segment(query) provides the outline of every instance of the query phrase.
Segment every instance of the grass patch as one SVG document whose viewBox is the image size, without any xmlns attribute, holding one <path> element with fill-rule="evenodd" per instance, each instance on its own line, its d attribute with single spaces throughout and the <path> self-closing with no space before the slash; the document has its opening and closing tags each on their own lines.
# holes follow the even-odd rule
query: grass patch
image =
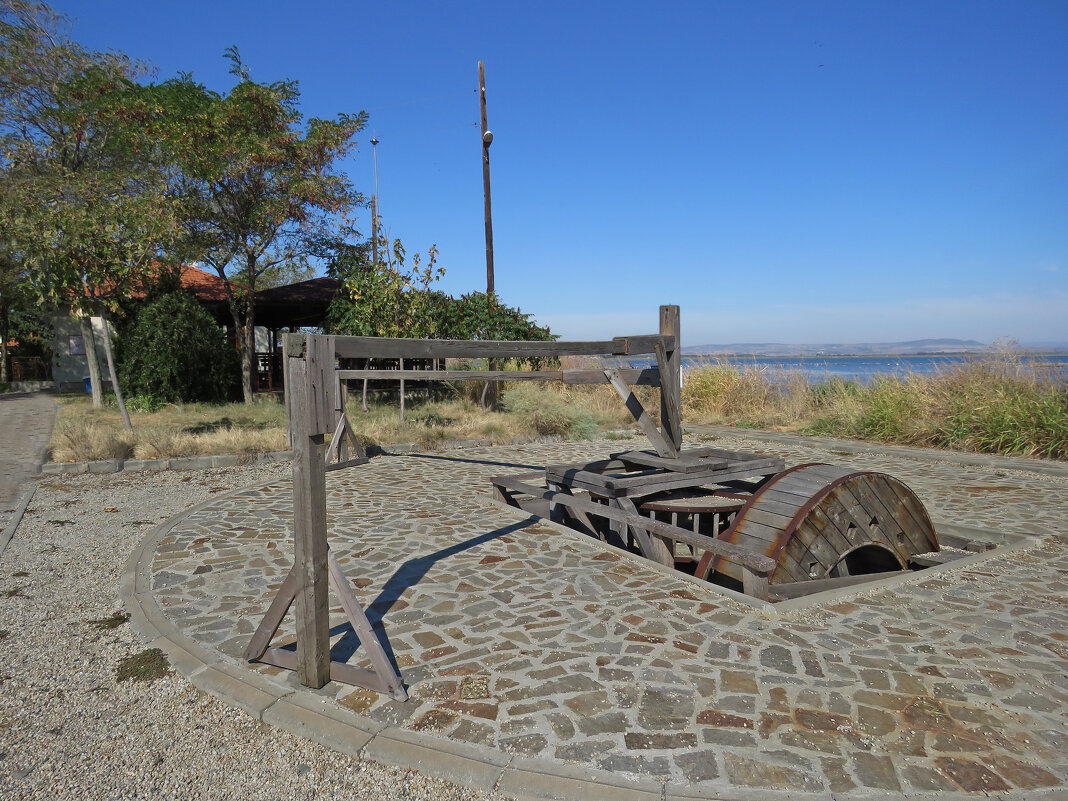
<svg viewBox="0 0 1068 801">
<path fill-rule="evenodd" d="M 911 374 L 900 378 L 881 376 L 868 385 L 837 379 L 810 385 L 801 374 L 785 375 L 715 364 L 688 372 L 683 387 L 684 417 L 689 422 L 701 422 L 799 432 L 806 435 L 844 437 L 881 442 L 1068 460 L 1068 381 L 1063 373 L 1051 368 L 1028 365 L 1008 356 L 974 360 L 934 374 Z"/>
<path fill-rule="evenodd" d="M 51 440 L 51 457 L 53 461 L 85 461 L 105 459 L 158 459 L 230 453 L 253 455 L 286 449 L 285 415 L 284 406 L 272 397 L 253 404 L 200 404 L 164 405 L 142 404 L 131 410 L 132 432 L 124 432 L 117 408 L 110 404 L 101 409 L 93 409 L 89 397 L 71 395 L 60 398 L 60 409 Z"/>
<path fill-rule="evenodd" d="M 130 619 L 130 614 L 123 611 L 116 611 L 111 615 L 102 619 L 88 621 L 88 623 L 102 630 L 111 630 L 127 623 Z"/>
<path fill-rule="evenodd" d="M 137 681 L 153 681 L 165 677 L 170 673 L 168 661 L 162 650 L 155 648 L 146 650 L 122 660 L 116 668 L 116 680 L 120 682 L 128 680 Z"/>
</svg>

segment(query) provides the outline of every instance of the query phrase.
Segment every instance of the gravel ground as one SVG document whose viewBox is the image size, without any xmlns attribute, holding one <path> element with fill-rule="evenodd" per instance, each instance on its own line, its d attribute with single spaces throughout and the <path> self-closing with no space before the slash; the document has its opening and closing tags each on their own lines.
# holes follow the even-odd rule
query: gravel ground
<svg viewBox="0 0 1068 801">
<path fill-rule="evenodd" d="M 176 672 L 151 681 L 117 681 L 117 666 L 146 648 L 125 623 L 109 628 L 95 623 L 119 613 L 118 580 L 130 553 L 153 526 L 215 494 L 289 474 L 287 464 L 201 471 L 57 476 L 40 479 L 36 495 L 0 563 L 0 799 L 501 799 L 408 770 L 348 757 L 271 727 L 200 692 Z"/>
</svg>

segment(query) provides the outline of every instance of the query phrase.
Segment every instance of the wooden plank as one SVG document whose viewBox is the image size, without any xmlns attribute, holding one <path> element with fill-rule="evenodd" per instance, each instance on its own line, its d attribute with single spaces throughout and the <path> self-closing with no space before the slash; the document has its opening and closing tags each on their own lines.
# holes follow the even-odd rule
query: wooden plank
<svg viewBox="0 0 1068 801">
<path fill-rule="evenodd" d="M 556 503 L 584 511 L 589 515 L 602 517 L 653 532 L 661 536 L 705 550 L 710 550 L 732 561 L 751 566 L 754 570 L 771 572 L 775 567 L 775 561 L 763 555 L 739 547 L 731 543 L 639 515 L 625 512 L 621 509 L 530 485 L 519 485 L 523 482 L 507 482 L 502 478 L 494 480 L 505 486 L 542 498 L 551 499 Z"/>
<path fill-rule="evenodd" d="M 643 555 L 652 560 L 668 567 L 674 567 L 673 545 L 652 532 L 647 533 L 643 526 L 632 526 L 635 535 L 642 547 Z M 640 518 L 644 520 L 648 519 L 638 513 L 633 502 L 628 498 L 623 497 L 613 499 L 609 502 L 616 505 L 630 516 Z"/>
<path fill-rule="evenodd" d="M 329 583 L 327 567 L 326 515 L 324 445 L 313 418 L 313 377 L 318 368 L 320 355 L 318 337 L 309 334 L 304 341 L 307 358 L 287 358 L 286 387 L 292 396 L 291 427 L 293 446 L 293 518 L 295 553 L 294 558 L 298 676 L 302 685 L 320 689 L 330 680 L 329 631 Z"/>
<path fill-rule="evenodd" d="M 344 358 L 520 358 L 592 355 L 625 355 L 620 351 L 627 346 L 625 340 L 599 341 L 506 341 L 484 340 L 442 340 L 403 338 L 356 337 L 343 336 L 336 339 L 336 354 Z"/>
<path fill-rule="evenodd" d="M 331 472 L 348 468 L 365 464 L 371 460 L 367 457 L 358 457 L 326 465 L 325 466 L 325 472 Z"/>
<path fill-rule="evenodd" d="M 781 459 L 767 459 L 760 462 L 729 462 L 723 467 L 714 466 L 706 470 L 689 472 L 684 476 L 690 478 L 702 478 L 706 482 L 714 482 L 729 475 L 741 477 L 760 474 L 765 475 L 780 472 L 784 467 Z M 644 473 L 632 476 L 609 477 L 605 483 L 607 488 L 618 489 L 635 486 L 645 486 L 652 479 L 661 479 L 667 483 L 678 479 L 682 474 L 663 473 L 655 474 Z"/>
<path fill-rule="evenodd" d="M 661 374 L 661 426 L 665 437 L 677 452 L 682 446 L 681 407 L 681 363 L 680 310 L 678 305 L 661 305 L 660 310 L 660 328 L 661 340 L 655 344 L 658 368 Z M 673 340 L 672 344 L 668 344 L 668 339 Z"/>
<path fill-rule="evenodd" d="M 675 350 L 677 341 L 674 336 L 666 336 L 662 333 L 657 335 L 642 335 L 614 338 L 616 349 L 612 354 L 624 356 L 653 354 L 659 343 L 669 350 Z"/>
<path fill-rule="evenodd" d="M 759 552 L 766 552 L 777 542 L 782 532 L 781 527 L 761 521 L 749 520 L 748 515 L 737 525 L 732 541 L 746 548 L 751 540 L 754 544 L 759 543 Z"/>
<path fill-rule="evenodd" d="M 331 661 L 330 666 L 330 676 L 332 680 L 368 689 L 387 695 L 388 691 L 374 671 L 359 668 L 335 661 Z M 294 671 L 297 667 L 297 656 L 291 651 L 282 648 L 270 647 L 258 661 Z"/>
<path fill-rule="evenodd" d="M 658 454 L 663 457 L 676 457 L 678 453 L 677 447 L 668 438 L 663 435 L 631 389 L 622 379 L 617 370 L 609 368 L 604 370 L 604 374 L 620 396 L 628 410 L 638 423 Z"/>
<path fill-rule="evenodd" d="M 718 471 L 710 475 L 704 474 L 689 475 L 683 474 L 663 474 L 651 476 L 644 484 L 632 485 L 620 487 L 605 485 L 613 481 L 596 474 L 589 474 L 579 470 L 564 482 L 576 489 L 582 489 L 608 497 L 624 497 L 639 496 L 672 489 L 718 486 L 723 482 L 746 477 L 753 474 L 750 468 L 736 471 Z M 592 475 L 596 481 L 587 480 L 587 475 Z"/>
<path fill-rule="evenodd" d="M 277 630 L 294 601 L 296 590 L 296 572 L 291 569 L 278 591 L 250 641 L 245 653 L 245 659 L 249 661 L 257 660 L 264 654 Z"/>
<path fill-rule="evenodd" d="M 669 470 L 673 472 L 689 473 L 705 470 L 713 470 L 726 468 L 728 463 L 724 460 L 716 460 L 694 456 L 681 452 L 677 458 L 665 458 L 648 451 L 630 451 L 612 455 L 627 465 L 638 465 Z"/>
<path fill-rule="evenodd" d="M 398 701 L 406 701 L 407 697 L 400 675 L 390 661 L 378 637 L 356 597 L 333 552 L 328 552 L 329 574 L 342 606 L 353 628 L 371 661 L 375 672 L 385 687 L 385 692 Z"/>
<path fill-rule="evenodd" d="M 917 507 L 918 501 L 906 485 L 884 474 L 876 474 L 873 479 L 871 489 L 897 517 L 897 521 L 913 546 L 913 552 L 923 552 L 937 548 L 937 538 L 928 517 Z"/>
<path fill-rule="evenodd" d="M 742 574 L 743 592 L 747 595 L 766 602 L 769 598 L 769 580 L 767 574 L 760 574 L 744 566 L 742 566 Z"/>
<path fill-rule="evenodd" d="M 780 514 L 763 510 L 760 505 L 758 498 L 758 502 L 744 512 L 744 519 L 743 526 L 752 523 L 759 523 L 770 527 L 776 530 L 781 534 L 789 524 L 793 516 Z M 743 530 L 741 525 L 739 531 Z"/>
<path fill-rule="evenodd" d="M 344 414 L 342 414 L 335 429 L 330 442 L 326 450 L 325 460 L 328 463 L 339 458 L 339 449 L 347 422 Z"/>
<path fill-rule="evenodd" d="M 347 380 L 361 380 L 365 379 L 386 381 L 394 380 L 455 381 L 480 380 L 561 382 L 567 384 L 601 384 L 609 383 L 602 370 L 592 369 L 569 369 L 562 370 L 515 371 L 499 370 L 427 370 L 349 369 L 336 371 L 340 378 Z M 630 385 L 659 386 L 660 378 L 658 370 L 647 369 L 623 369 L 619 371 L 622 378 Z"/>
</svg>

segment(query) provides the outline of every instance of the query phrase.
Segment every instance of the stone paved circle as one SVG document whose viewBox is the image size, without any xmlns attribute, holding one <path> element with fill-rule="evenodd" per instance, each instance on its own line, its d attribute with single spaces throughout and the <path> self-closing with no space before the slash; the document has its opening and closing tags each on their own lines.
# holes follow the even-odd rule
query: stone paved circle
<svg viewBox="0 0 1068 801">
<path fill-rule="evenodd" d="M 373 756 L 375 740 L 422 744 L 490 765 L 490 785 L 509 792 L 519 769 L 592 781 L 653 790 L 651 797 L 740 798 L 764 791 L 789 790 L 796 797 L 975 793 L 1026 798 L 1060 791 L 1068 775 L 1068 557 L 1068 477 L 919 460 L 896 454 L 830 452 L 807 446 L 719 437 L 717 446 L 783 456 L 789 464 L 822 461 L 891 473 L 912 487 L 936 520 L 1026 534 L 1028 547 L 970 566 L 919 575 L 893 590 L 858 591 L 850 597 L 783 613 L 767 613 L 670 575 L 559 526 L 498 506 L 489 499 L 489 476 L 529 471 L 554 462 L 591 460 L 621 449 L 619 442 L 516 446 L 386 457 L 327 476 L 330 544 L 401 670 L 412 699 L 403 703 L 334 682 L 318 693 L 298 687 L 291 672 L 243 662 L 241 653 L 292 563 L 290 487 L 286 481 L 238 490 L 180 515 L 145 540 L 127 601 L 145 609 L 147 638 L 191 642 L 229 675 L 265 690 L 263 705 L 250 710 L 268 720 L 274 699 L 310 698 L 324 710 L 320 719 L 369 733 L 351 745 Z M 334 656 L 370 666 L 337 605 Z M 294 642 L 291 617 L 274 644 Z M 596 797 L 590 786 L 573 797 Z"/>
</svg>

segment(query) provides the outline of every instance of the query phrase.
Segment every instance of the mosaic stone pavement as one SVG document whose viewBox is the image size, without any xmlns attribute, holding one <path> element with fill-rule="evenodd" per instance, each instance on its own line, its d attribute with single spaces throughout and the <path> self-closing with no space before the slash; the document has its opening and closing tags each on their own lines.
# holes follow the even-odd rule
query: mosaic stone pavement
<svg viewBox="0 0 1068 801">
<path fill-rule="evenodd" d="M 888 472 L 912 486 L 935 519 L 1034 536 L 1034 546 L 970 566 L 919 577 L 893 591 L 873 591 L 783 614 L 762 613 L 684 580 L 667 576 L 592 540 L 490 502 L 488 477 L 540 468 L 549 463 L 595 459 L 622 448 L 619 442 L 481 448 L 452 453 L 386 457 L 328 476 L 330 543 L 374 624 L 380 625 L 412 696 L 405 704 L 343 685 L 329 684 L 342 708 L 416 732 L 492 747 L 506 753 L 583 765 L 716 792 L 755 788 L 850 795 L 880 790 L 904 794 L 947 790 L 997 794 L 1059 787 L 1068 776 L 1068 557 L 1068 479 L 867 454 L 844 454 L 722 437 L 717 446 L 784 456 L 788 464 L 823 461 Z M 237 491 L 181 518 L 158 544 L 153 564 L 153 591 L 158 603 L 186 635 L 237 660 L 291 564 L 289 484 L 285 482 Z M 338 606 L 334 657 L 368 665 Z M 261 665 L 252 668 L 293 686 L 289 672 Z M 275 645 L 293 643 L 291 616 L 275 640 Z"/>
</svg>

